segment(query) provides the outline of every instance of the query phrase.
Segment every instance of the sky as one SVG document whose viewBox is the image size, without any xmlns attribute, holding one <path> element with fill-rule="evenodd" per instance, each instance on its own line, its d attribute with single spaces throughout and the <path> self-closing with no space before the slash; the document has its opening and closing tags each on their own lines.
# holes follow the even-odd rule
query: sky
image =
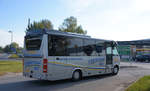
<svg viewBox="0 0 150 91">
<path fill-rule="evenodd" d="M 76 17 L 78 21 L 78 25 L 82 25 L 83 29 L 87 30 L 87 34 L 95 38 L 106 39 L 114 40 L 119 41 L 135 40 L 142 39 L 146 39 L 150 38 L 150 0 L 0 0 L 0 46 L 4 46 L 11 43 L 11 34 L 7 32 L 10 30 L 13 31 L 13 42 L 17 42 L 20 46 L 23 46 L 25 32 L 28 22 L 29 17 L 32 23 L 34 21 L 39 21 L 43 19 L 48 19 L 52 22 L 55 29 L 57 29 L 61 25 L 65 18 L 72 16 Z"/>
</svg>

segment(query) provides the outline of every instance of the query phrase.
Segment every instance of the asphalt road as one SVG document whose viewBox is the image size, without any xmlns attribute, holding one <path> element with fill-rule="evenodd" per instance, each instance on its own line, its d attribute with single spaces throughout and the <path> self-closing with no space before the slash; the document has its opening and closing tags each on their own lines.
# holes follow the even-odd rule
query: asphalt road
<svg viewBox="0 0 150 91">
<path fill-rule="evenodd" d="M 123 90 L 131 84 L 131 83 L 135 81 L 139 78 L 145 75 L 150 75 L 150 70 L 147 68 L 137 67 L 133 66 L 135 67 L 123 68 L 122 67 L 118 75 L 114 76 L 109 75 L 101 76 L 88 77 L 83 79 L 83 80 L 77 82 L 73 82 L 70 80 L 53 81 L 43 81 L 27 78 L 23 77 L 21 74 L 13 75 L 9 75 L 0 77 L 0 91 L 125 91 Z M 149 63 L 148 65 L 150 65 Z"/>
<path fill-rule="evenodd" d="M 11 54 L 4 53 L 0 53 L 0 58 L 5 58 L 5 59 L 9 57 L 10 55 Z"/>
<path fill-rule="evenodd" d="M 0 58 L 0 61 L 22 61 L 22 58 L 16 58 L 18 59 L 14 58 Z"/>
<path fill-rule="evenodd" d="M 0 53 L 0 61 L 21 61 L 23 59 L 21 58 L 13 59 L 15 58 L 10 58 L 8 57 L 12 54 L 3 53 Z"/>
</svg>

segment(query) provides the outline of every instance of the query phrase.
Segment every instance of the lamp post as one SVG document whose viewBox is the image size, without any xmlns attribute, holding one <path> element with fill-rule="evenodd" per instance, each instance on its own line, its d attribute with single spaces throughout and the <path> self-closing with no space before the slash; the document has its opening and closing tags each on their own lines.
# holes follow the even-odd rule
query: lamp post
<svg viewBox="0 0 150 91">
<path fill-rule="evenodd" d="M 7 31 L 11 34 L 11 41 L 10 48 L 12 48 L 12 45 L 11 47 L 13 40 L 13 32 L 11 30 Z"/>
</svg>

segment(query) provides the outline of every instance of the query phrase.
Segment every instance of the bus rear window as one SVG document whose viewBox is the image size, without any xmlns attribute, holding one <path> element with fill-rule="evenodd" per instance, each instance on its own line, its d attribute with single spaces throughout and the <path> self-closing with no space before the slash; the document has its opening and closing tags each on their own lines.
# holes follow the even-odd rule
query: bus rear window
<svg viewBox="0 0 150 91">
<path fill-rule="evenodd" d="M 35 37 L 31 36 L 33 37 L 28 36 L 26 37 L 25 38 L 25 42 L 27 51 L 28 50 L 39 50 L 41 46 L 42 38 L 41 36 L 33 36 Z"/>
</svg>

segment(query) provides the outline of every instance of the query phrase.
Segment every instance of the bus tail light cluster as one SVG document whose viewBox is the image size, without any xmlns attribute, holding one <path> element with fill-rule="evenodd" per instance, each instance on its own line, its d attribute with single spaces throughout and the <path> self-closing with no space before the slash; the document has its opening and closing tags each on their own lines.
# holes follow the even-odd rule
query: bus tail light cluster
<svg viewBox="0 0 150 91">
<path fill-rule="evenodd" d="M 24 72 L 24 59 L 22 59 L 23 70 Z"/>
<path fill-rule="evenodd" d="M 47 68 L 48 60 L 47 59 L 43 59 L 43 73 L 47 73 Z"/>
</svg>

